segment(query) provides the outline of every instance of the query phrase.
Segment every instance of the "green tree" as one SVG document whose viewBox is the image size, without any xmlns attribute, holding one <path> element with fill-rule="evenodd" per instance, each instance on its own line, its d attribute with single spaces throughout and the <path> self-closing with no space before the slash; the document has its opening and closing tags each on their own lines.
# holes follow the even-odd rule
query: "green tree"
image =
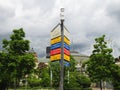
<svg viewBox="0 0 120 90">
<path fill-rule="evenodd" d="M 120 66 L 119 66 L 115 64 L 114 64 L 111 69 L 112 74 L 111 72 L 112 76 L 112 78 L 113 90 L 120 90 L 120 78 L 119 80 L 120 76 Z"/>
<path fill-rule="evenodd" d="M 114 63 L 115 65 L 114 57 L 113 59 L 112 53 L 112 49 L 108 48 L 107 46 L 107 42 L 105 40 L 105 35 L 104 35 L 100 37 L 95 39 L 96 44 L 94 44 L 94 49 L 90 57 L 90 59 L 87 64 L 87 68 L 88 74 L 90 77 L 92 81 L 100 82 L 100 89 L 102 90 L 102 81 L 107 81 L 112 77 L 111 73 L 111 69 L 109 68 L 111 68 Z"/>
<path fill-rule="evenodd" d="M 78 82 L 77 83 L 77 79 L 76 76 L 80 74 L 76 72 L 70 72 L 69 78 L 69 82 L 68 79 L 67 75 L 64 80 L 64 90 L 79 90 L 80 88 L 80 86 Z"/>
<path fill-rule="evenodd" d="M 18 84 L 15 82 L 19 82 L 20 79 L 24 77 L 26 76 L 24 75 L 31 73 L 34 69 L 35 65 L 35 61 L 33 60 L 35 60 L 33 54 L 29 53 L 28 52 L 30 47 L 29 43 L 30 43 L 29 41 L 24 39 L 25 37 L 25 33 L 22 28 L 21 28 L 17 30 L 13 30 L 13 35 L 12 33 L 9 40 L 5 39 L 3 40 L 3 44 L 4 52 L 0 53 L 2 54 L 1 58 L 3 59 L 1 59 L 2 65 L 1 63 L 0 67 L 4 69 L 4 71 L 1 71 L 1 75 L 4 77 L 0 78 L 1 80 L 0 79 L 1 84 L 5 81 L 4 79 L 5 77 L 8 81 L 12 81 L 12 80 L 16 83 L 14 84 Z"/>
<path fill-rule="evenodd" d="M 45 62 L 41 62 L 38 64 L 37 73 L 38 77 L 41 81 L 41 86 L 44 87 L 50 87 L 50 77 L 49 70 L 49 66 L 44 63 Z"/>
<path fill-rule="evenodd" d="M 7 89 L 9 82 L 10 78 L 11 74 L 10 76 L 11 72 L 10 68 L 8 68 L 9 66 L 8 67 L 9 58 L 7 54 L 0 52 L 0 89 L 4 90 Z"/>
<path fill-rule="evenodd" d="M 55 62 L 50 62 L 50 70 L 52 70 L 52 74 L 53 74 L 53 80 L 52 80 L 52 85 L 53 87 L 59 87 L 59 83 L 60 83 L 60 62 L 59 61 L 55 61 Z M 73 74 L 71 74 L 72 71 L 72 73 L 76 71 L 75 65 L 76 65 L 76 62 L 75 59 L 72 56 L 70 56 L 70 61 L 69 64 L 70 64 L 70 66 L 66 66 L 65 64 L 66 64 L 66 62 L 64 62 L 64 88 L 66 88 L 66 86 L 68 82 L 68 69 L 71 75 L 70 76 L 72 76 Z M 74 79 L 74 77 L 73 78 L 71 77 L 72 78 L 71 81 L 72 81 L 72 79 Z M 73 81 L 74 81 L 74 80 Z M 73 85 L 73 84 L 72 84 Z"/>
<path fill-rule="evenodd" d="M 52 78 L 53 76 L 52 82 L 52 86 L 55 87 L 59 87 L 60 77 L 60 62 L 58 61 L 54 61 L 56 62 L 50 62 L 50 70 L 52 70 Z"/>
<path fill-rule="evenodd" d="M 42 72 L 40 78 L 41 76 L 41 86 L 44 87 L 50 87 L 50 77 L 49 70 L 46 66 L 43 70 L 42 68 Z"/>
<path fill-rule="evenodd" d="M 77 74 L 76 77 L 76 79 L 78 83 L 81 88 L 89 88 L 91 84 L 91 82 L 90 78 L 82 74 Z"/>
<path fill-rule="evenodd" d="M 70 63 L 69 61 L 70 65 L 68 68 L 70 72 L 72 72 L 76 71 L 76 67 L 75 67 L 77 63 L 75 59 L 74 59 L 72 55 L 70 55 Z"/>
</svg>

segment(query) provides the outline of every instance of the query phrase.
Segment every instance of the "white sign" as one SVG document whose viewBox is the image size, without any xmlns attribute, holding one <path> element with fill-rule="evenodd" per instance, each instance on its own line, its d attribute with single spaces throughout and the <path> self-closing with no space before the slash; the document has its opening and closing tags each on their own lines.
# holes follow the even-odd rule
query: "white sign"
<svg viewBox="0 0 120 90">
<path fill-rule="evenodd" d="M 55 38 L 59 36 L 61 36 L 61 32 L 60 25 L 57 25 L 51 32 L 51 39 Z"/>
<path fill-rule="evenodd" d="M 59 23 L 51 32 L 51 39 L 53 39 L 57 37 L 61 36 L 61 28 Z M 68 30 L 64 27 L 64 34 L 69 40 L 70 38 L 70 34 Z"/>
<path fill-rule="evenodd" d="M 70 34 L 68 30 L 64 27 L 64 34 L 70 41 Z"/>
</svg>

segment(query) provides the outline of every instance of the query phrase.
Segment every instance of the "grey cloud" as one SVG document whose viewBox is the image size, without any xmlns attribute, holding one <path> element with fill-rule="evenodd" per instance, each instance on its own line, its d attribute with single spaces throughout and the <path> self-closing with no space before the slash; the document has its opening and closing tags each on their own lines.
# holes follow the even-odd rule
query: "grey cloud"
<svg viewBox="0 0 120 90">
<path fill-rule="evenodd" d="M 119 3 L 115 3 L 115 0 L 106 1 L 104 0 L 96 1 L 98 0 L 85 1 L 87 0 L 78 0 L 72 1 L 66 0 L 62 0 L 65 7 L 65 21 L 64 23 L 67 28 L 70 32 L 71 38 L 72 36 L 71 41 L 73 41 L 73 45 L 70 46 L 74 47 L 74 49 L 78 50 L 82 53 L 84 53 L 91 50 L 91 45 L 93 45 L 94 39 L 104 34 L 107 36 L 119 41 L 119 37 L 120 31 L 119 32 L 120 26 L 120 22 L 119 24 L 120 18 L 120 7 Z M 31 45 L 39 55 L 40 56 L 45 56 L 45 50 L 47 45 L 48 47 L 50 40 L 50 31 L 60 22 L 59 13 L 60 5 L 61 0 L 19 0 L 15 2 L 17 3 L 12 7 L 14 8 L 2 7 L 0 5 L 0 12 L 2 15 L 0 14 L 0 18 L 3 20 L 0 20 L 1 25 L 0 28 L 1 33 L 5 32 L 3 31 L 10 32 L 11 29 L 18 28 L 24 27 L 23 28 L 26 34 L 26 39 L 30 40 L 31 41 Z M 11 1 L 7 0 L 8 4 L 10 2 L 14 4 L 15 1 Z M 17 18 L 16 11 L 17 9 L 18 11 L 18 16 Z M 20 9 L 20 13 L 18 9 L 20 5 L 21 11 Z"/>
<path fill-rule="evenodd" d="M 53 9 L 54 6 L 56 1 L 54 0 L 49 1 L 51 0 L 39 0 L 36 2 L 38 6 L 39 5 L 41 7 L 44 12 L 52 11 L 50 10 Z"/>
<path fill-rule="evenodd" d="M 0 5 L 0 23 L 2 23 L 6 21 L 8 19 L 13 17 L 14 15 L 14 11 L 8 8 L 2 7 Z"/>
<path fill-rule="evenodd" d="M 46 47 L 49 46 L 50 46 L 50 38 L 49 38 L 45 36 L 35 36 L 37 37 L 32 37 L 34 38 L 30 37 L 26 39 L 30 40 L 31 44 L 30 42 L 31 46 L 31 48 L 32 46 L 37 53 L 39 57 L 42 57 L 46 55 Z M 33 44 L 33 42 L 34 42 L 34 43 Z"/>
<path fill-rule="evenodd" d="M 24 9 L 30 9 L 36 7 L 41 7 L 43 12 L 46 12 L 52 9 L 53 9 L 54 6 L 56 1 L 54 0 L 48 1 L 50 0 L 34 0 L 29 2 L 26 0 L 22 0 L 23 8 Z"/>
<path fill-rule="evenodd" d="M 78 51 L 80 54 L 85 54 L 85 52 L 89 50 L 91 47 L 90 43 L 86 43 L 88 42 L 84 43 L 78 43 L 74 44 L 74 43 L 70 45 L 71 49 L 71 51 L 74 50 Z"/>
<path fill-rule="evenodd" d="M 120 2 L 118 1 L 119 2 L 114 2 L 109 4 L 107 8 L 107 15 L 110 16 L 110 17 L 115 19 L 120 22 Z"/>
</svg>

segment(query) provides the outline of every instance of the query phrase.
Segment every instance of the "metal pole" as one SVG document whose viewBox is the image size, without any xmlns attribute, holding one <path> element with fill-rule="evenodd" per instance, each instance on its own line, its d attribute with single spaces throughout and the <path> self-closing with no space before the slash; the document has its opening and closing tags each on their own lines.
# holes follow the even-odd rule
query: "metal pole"
<svg viewBox="0 0 120 90">
<path fill-rule="evenodd" d="M 25 90 L 27 90 L 27 77 L 24 78 L 26 79 L 25 85 L 25 87 L 26 85 Z"/>
<path fill-rule="evenodd" d="M 61 27 L 61 54 L 60 67 L 60 90 L 63 90 L 64 76 L 64 27 L 63 29 L 64 26 L 63 21 L 64 23 L 64 18 L 63 11 L 64 13 L 64 8 L 61 8 L 61 25 L 60 23 Z"/>
<path fill-rule="evenodd" d="M 69 83 L 69 69 L 68 71 L 68 85 Z"/>
<path fill-rule="evenodd" d="M 64 35 L 63 24 L 64 20 L 61 20 L 61 55 L 60 68 L 60 90 L 63 90 L 63 86 L 64 78 L 63 80 L 64 76 L 64 72 L 63 74 L 64 70 L 64 64 L 63 66 L 64 57 Z"/>
<path fill-rule="evenodd" d="M 52 88 L 52 68 L 50 71 L 50 84 Z"/>
</svg>

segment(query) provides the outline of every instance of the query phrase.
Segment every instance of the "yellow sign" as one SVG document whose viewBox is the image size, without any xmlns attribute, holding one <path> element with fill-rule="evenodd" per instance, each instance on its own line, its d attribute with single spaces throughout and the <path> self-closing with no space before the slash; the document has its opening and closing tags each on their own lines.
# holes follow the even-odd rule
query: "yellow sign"
<svg viewBox="0 0 120 90">
<path fill-rule="evenodd" d="M 60 36 L 51 40 L 51 44 L 55 44 L 56 43 L 61 42 L 61 37 Z M 64 36 L 64 42 L 69 45 L 70 45 L 70 40 L 68 39 Z"/>
<path fill-rule="evenodd" d="M 69 61 L 70 61 L 70 56 L 69 56 L 65 54 L 64 55 L 64 60 Z"/>
<path fill-rule="evenodd" d="M 50 60 L 53 61 L 62 59 L 61 58 L 61 54 L 57 54 L 57 55 L 50 56 Z"/>
<path fill-rule="evenodd" d="M 60 36 L 51 40 L 51 44 L 55 44 L 56 43 L 61 42 L 61 37 Z"/>
<path fill-rule="evenodd" d="M 61 54 L 57 54 L 57 55 L 50 56 L 50 60 L 53 61 L 60 60 L 61 58 Z M 65 54 L 64 55 L 64 60 L 69 61 L 70 61 L 70 56 L 69 56 Z"/>
<path fill-rule="evenodd" d="M 64 38 L 64 42 L 69 45 L 70 45 L 70 40 L 65 37 Z"/>
</svg>

